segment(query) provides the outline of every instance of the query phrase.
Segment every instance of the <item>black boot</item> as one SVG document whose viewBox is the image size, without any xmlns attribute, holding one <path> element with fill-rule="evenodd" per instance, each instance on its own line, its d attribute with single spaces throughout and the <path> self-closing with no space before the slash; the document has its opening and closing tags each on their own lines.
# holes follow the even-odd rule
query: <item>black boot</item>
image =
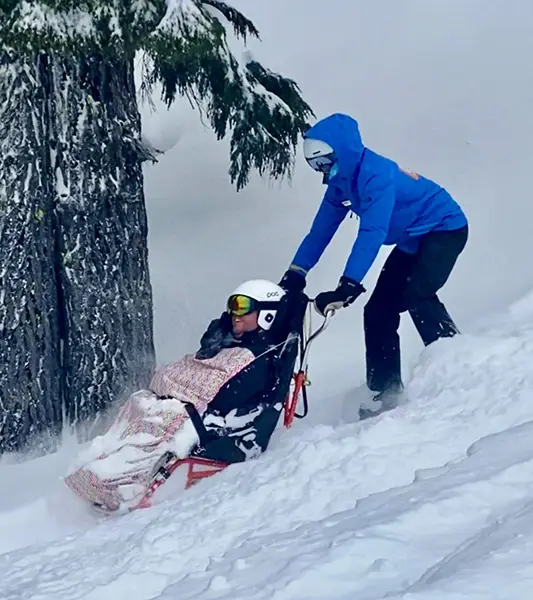
<svg viewBox="0 0 533 600">
<path fill-rule="evenodd" d="M 405 402 L 404 386 L 401 382 L 390 386 L 382 391 L 375 393 L 370 404 L 365 406 L 362 405 L 359 410 L 359 419 L 362 420 L 373 417 L 396 408 Z"/>
</svg>

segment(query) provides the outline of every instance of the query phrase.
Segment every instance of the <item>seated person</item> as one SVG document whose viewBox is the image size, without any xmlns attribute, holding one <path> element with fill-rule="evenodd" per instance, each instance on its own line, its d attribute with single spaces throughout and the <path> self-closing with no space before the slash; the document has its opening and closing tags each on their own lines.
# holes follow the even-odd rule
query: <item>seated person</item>
<svg viewBox="0 0 533 600">
<path fill-rule="evenodd" d="M 272 398 L 287 393 L 293 364 L 289 366 L 283 385 L 278 386 L 277 349 L 283 347 L 288 333 L 287 327 L 276 328 L 278 310 L 285 304 L 280 302 L 286 293 L 277 284 L 263 280 L 250 280 L 238 287 L 228 299 L 226 312 L 211 323 L 201 339 L 199 351 L 156 370 L 148 390 L 141 390 L 131 395 L 107 433 L 94 439 L 65 480 L 66 484 L 81 497 L 112 510 L 135 503 L 149 482 L 154 464 L 168 453 L 181 459 L 194 454 L 225 462 L 236 462 L 256 456 L 266 449 L 282 408 L 272 408 Z M 198 429 L 191 414 L 201 419 L 210 430 L 213 446 L 212 453 L 204 454 Z M 237 417 L 236 422 L 228 423 L 230 412 Z M 229 429 L 237 433 L 223 437 Z"/>
<path fill-rule="evenodd" d="M 150 388 L 159 398 L 171 397 L 185 400 L 194 405 L 202 414 L 209 404 L 209 411 L 225 416 L 231 411 L 238 408 L 249 409 L 254 407 L 268 386 L 274 382 L 273 363 L 275 356 L 275 339 L 269 333 L 275 320 L 281 300 L 285 293 L 277 284 L 264 280 L 251 280 L 240 285 L 229 297 L 226 311 L 209 325 L 200 342 L 200 348 L 194 355 L 189 355 L 158 370 L 151 381 Z"/>
</svg>

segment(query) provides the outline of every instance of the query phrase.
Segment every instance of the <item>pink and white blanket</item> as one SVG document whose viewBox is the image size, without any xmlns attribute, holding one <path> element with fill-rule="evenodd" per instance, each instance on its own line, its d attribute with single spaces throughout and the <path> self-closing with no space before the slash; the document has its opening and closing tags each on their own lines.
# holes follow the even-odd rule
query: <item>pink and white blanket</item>
<svg viewBox="0 0 533 600">
<path fill-rule="evenodd" d="M 121 409 L 117 418 L 105 435 L 96 437 L 80 456 L 65 480 L 66 485 L 82 498 L 111 510 L 123 509 L 135 505 L 143 495 L 148 485 L 155 464 L 167 450 L 184 459 L 199 440 L 181 400 L 192 402 L 200 414 L 204 413 L 208 405 L 216 396 L 219 391 L 230 379 L 254 360 L 252 352 L 243 348 L 228 348 L 222 350 L 213 358 L 198 360 L 192 354 L 161 368 L 156 372 L 150 384 L 150 390 L 141 390 L 132 394 Z M 158 399 L 168 395 L 170 399 Z"/>
</svg>

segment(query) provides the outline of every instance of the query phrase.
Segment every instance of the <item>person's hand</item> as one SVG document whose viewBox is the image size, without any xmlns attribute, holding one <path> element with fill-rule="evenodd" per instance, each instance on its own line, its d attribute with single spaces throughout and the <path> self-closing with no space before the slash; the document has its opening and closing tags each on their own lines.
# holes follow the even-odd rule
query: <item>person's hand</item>
<svg viewBox="0 0 533 600">
<path fill-rule="evenodd" d="M 364 287 L 358 282 L 342 276 L 336 289 L 331 291 L 322 292 L 316 296 L 314 303 L 315 308 L 320 315 L 325 316 L 328 311 L 335 310 L 345 307 L 353 303 L 360 295 L 366 291 Z"/>
<path fill-rule="evenodd" d="M 279 286 L 289 293 L 299 293 L 303 291 L 306 285 L 306 279 L 304 274 L 300 272 L 293 269 L 288 269 L 285 273 L 279 283 Z"/>
</svg>

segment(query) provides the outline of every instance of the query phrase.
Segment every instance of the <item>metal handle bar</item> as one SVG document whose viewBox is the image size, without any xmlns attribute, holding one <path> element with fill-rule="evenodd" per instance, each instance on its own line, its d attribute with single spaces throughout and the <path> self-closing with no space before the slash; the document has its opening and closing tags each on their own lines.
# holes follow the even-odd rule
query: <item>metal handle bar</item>
<svg viewBox="0 0 533 600">
<path fill-rule="evenodd" d="M 290 427 L 295 417 L 298 418 L 304 418 L 308 413 L 308 403 L 306 391 L 307 375 L 307 366 L 310 348 L 312 343 L 327 327 L 331 319 L 335 313 L 335 310 L 330 310 L 325 313 L 323 323 L 309 336 L 304 345 L 304 334 L 302 330 L 301 345 L 301 352 L 300 367 L 297 373 L 295 373 L 294 386 L 294 390 L 292 396 L 288 397 L 285 406 L 285 410 L 284 423 L 286 427 Z M 302 414 L 296 414 L 296 408 L 300 393 L 302 393 L 304 410 Z M 313 301 L 308 298 L 308 303 L 306 310 L 310 307 L 308 305 Z"/>
<path fill-rule="evenodd" d="M 331 320 L 335 313 L 334 309 L 326 311 L 323 322 L 310 336 L 305 345 L 301 362 L 301 370 L 304 371 L 307 369 L 307 366 L 310 349 L 312 343 L 328 326 Z M 311 304 L 314 300 L 309 300 Z"/>
</svg>

